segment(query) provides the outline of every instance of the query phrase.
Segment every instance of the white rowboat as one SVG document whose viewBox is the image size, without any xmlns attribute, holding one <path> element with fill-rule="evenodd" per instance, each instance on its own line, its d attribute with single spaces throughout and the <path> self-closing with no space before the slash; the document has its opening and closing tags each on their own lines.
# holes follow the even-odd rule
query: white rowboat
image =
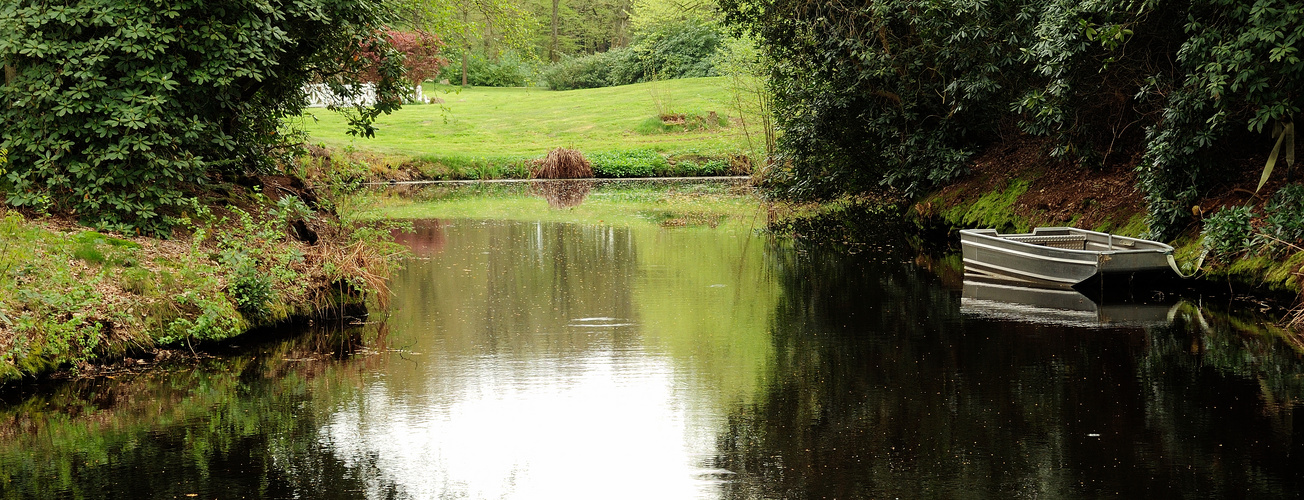
<svg viewBox="0 0 1304 500">
<path fill-rule="evenodd" d="M 1133 274 L 1147 272 L 1176 272 L 1181 275 L 1172 257 L 1173 247 L 1159 242 L 1067 227 L 1035 228 L 1031 234 L 1000 234 L 994 229 L 973 229 L 960 231 L 965 274 L 970 274 L 1016 280 L 1039 285 L 1072 286 L 1099 275 L 1112 274 Z"/>
</svg>

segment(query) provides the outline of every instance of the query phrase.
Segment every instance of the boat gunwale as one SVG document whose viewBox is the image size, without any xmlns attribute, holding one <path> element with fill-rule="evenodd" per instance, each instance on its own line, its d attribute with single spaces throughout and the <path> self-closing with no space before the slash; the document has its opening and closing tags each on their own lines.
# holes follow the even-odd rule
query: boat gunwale
<svg viewBox="0 0 1304 500">
<path fill-rule="evenodd" d="M 1154 253 L 1161 255 L 1169 255 L 1174 251 L 1173 247 L 1164 243 L 1155 241 L 1116 235 L 1100 232 L 1068 227 L 1039 227 L 1034 229 L 1032 233 L 1022 233 L 1002 234 L 993 229 L 960 229 L 962 244 L 965 235 L 984 240 L 990 240 L 999 241 L 1010 244 L 1017 248 L 1034 248 L 1044 250 L 1048 249 L 1055 252 L 1062 252 L 1072 255 L 1097 256 L 1102 255 Z M 1151 248 L 1120 250 L 1085 250 L 1067 249 L 1008 239 L 1013 236 L 1036 236 L 1036 230 L 1066 230 L 1070 232 L 1084 233 L 1111 237 L 1145 244 L 1158 246 L 1158 248 Z M 1049 258 L 1053 257 L 1039 255 L 1038 257 Z"/>
</svg>

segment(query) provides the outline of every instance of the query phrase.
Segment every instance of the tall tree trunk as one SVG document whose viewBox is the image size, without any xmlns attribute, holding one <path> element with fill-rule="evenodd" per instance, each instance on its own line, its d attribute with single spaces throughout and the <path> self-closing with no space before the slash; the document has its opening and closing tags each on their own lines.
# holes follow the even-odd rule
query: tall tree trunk
<svg viewBox="0 0 1304 500">
<path fill-rule="evenodd" d="M 468 22 L 468 12 L 469 8 L 464 1 L 462 5 L 462 16 L 464 44 L 461 63 L 462 69 L 462 79 L 461 83 L 462 87 L 468 86 L 468 59 L 471 46 L 470 28 Z"/>
<path fill-rule="evenodd" d="M 558 13 L 560 0 L 552 0 L 552 15 L 551 22 L 552 26 L 550 53 L 550 61 L 555 62 L 559 61 L 558 46 Z"/>
<path fill-rule="evenodd" d="M 624 47 L 628 45 L 628 35 L 629 11 L 632 7 L 629 1 L 627 0 L 621 2 L 618 6 L 617 14 L 614 18 L 614 22 L 612 42 L 612 47 Z"/>
</svg>

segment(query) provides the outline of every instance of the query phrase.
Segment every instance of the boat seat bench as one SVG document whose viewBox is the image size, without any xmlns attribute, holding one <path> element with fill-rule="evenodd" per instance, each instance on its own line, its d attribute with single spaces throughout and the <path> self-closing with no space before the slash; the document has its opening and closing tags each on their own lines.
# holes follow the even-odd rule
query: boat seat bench
<svg viewBox="0 0 1304 500">
<path fill-rule="evenodd" d="M 1084 235 L 1056 235 L 1052 236 L 1044 235 L 1038 235 L 1036 236 L 1019 236 L 1009 237 L 1008 239 L 1025 243 L 1063 249 L 1076 250 L 1085 250 L 1087 239 Z"/>
</svg>

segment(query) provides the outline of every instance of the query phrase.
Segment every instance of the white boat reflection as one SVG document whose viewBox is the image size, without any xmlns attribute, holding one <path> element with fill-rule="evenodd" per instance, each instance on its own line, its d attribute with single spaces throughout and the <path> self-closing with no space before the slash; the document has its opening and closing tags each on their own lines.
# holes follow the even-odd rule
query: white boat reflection
<svg viewBox="0 0 1304 500">
<path fill-rule="evenodd" d="M 1178 304 L 1130 303 L 1105 303 L 1099 302 L 1071 288 L 1046 288 L 1032 287 L 1013 282 L 969 277 L 964 281 L 961 304 L 961 313 L 967 317 L 992 318 L 1032 323 L 1081 327 L 1138 327 L 1166 325 L 1171 323 Z"/>
</svg>

